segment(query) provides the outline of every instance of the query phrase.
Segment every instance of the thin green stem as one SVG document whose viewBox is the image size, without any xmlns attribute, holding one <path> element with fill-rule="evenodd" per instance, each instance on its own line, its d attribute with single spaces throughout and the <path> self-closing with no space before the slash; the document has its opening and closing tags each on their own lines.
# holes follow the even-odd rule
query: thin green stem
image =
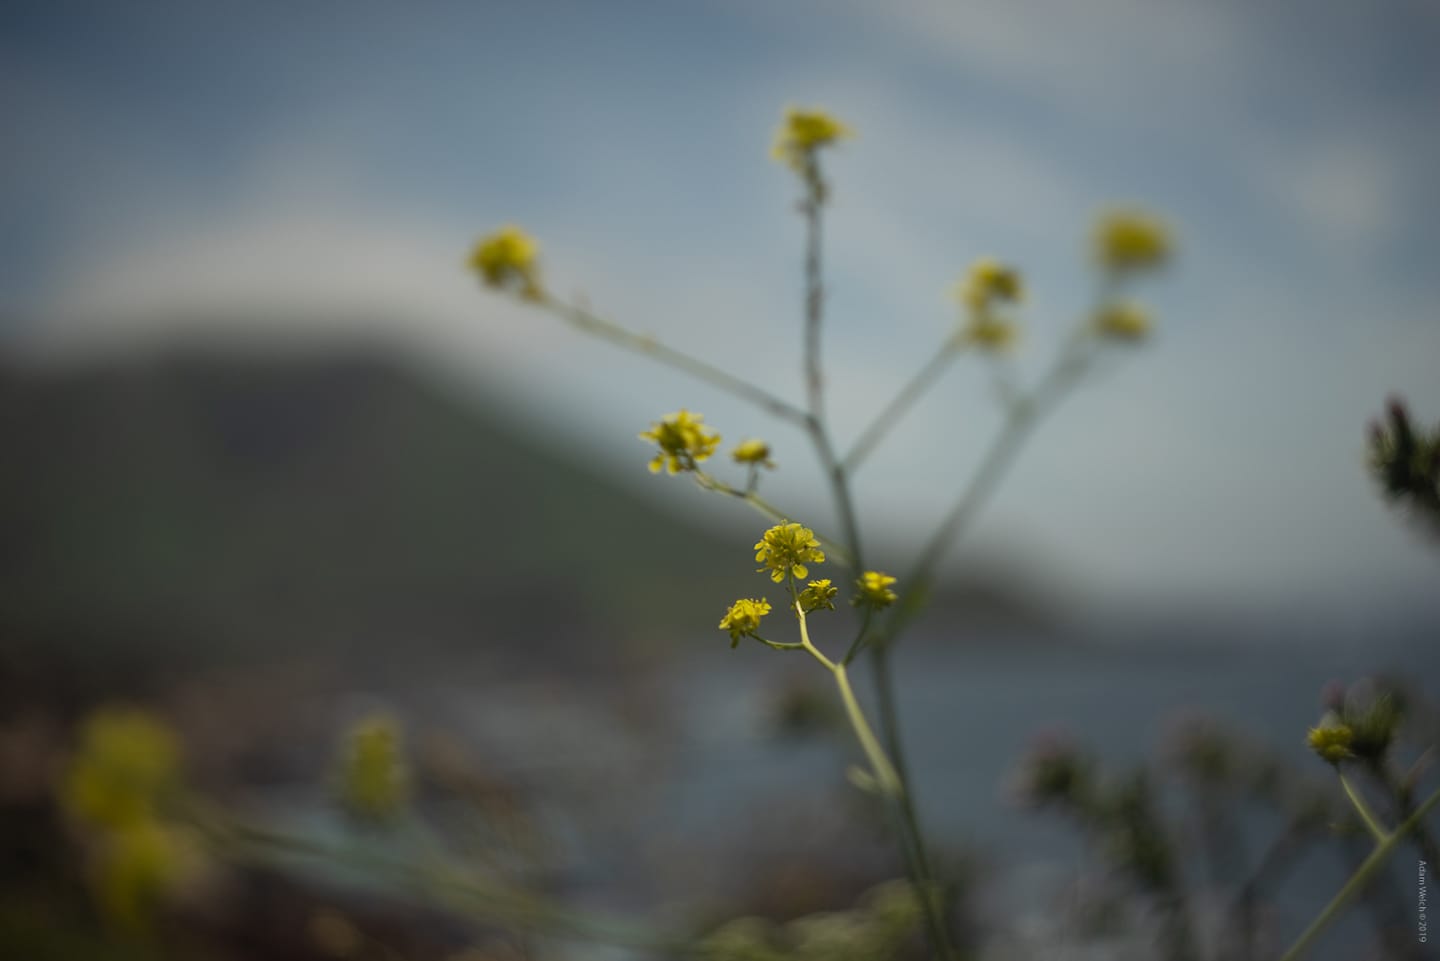
<svg viewBox="0 0 1440 961">
<path fill-rule="evenodd" d="M 774 642 L 755 634 L 751 634 L 750 637 L 766 646 L 776 650 L 787 651 L 804 649 L 805 644 L 797 642 Z"/>
<path fill-rule="evenodd" d="M 1360 794 L 1343 773 L 1337 773 L 1343 789 L 1360 818 L 1374 839 L 1378 842 L 1385 842 L 1389 837 L 1389 833 L 1380 824 L 1378 819 Z"/>
<path fill-rule="evenodd" d="M 1336 918 L 1351 899 L 1361 892 L 1407 835 L 1419 825 L 1425 816 L 1440 800 L 1440 791 L 1436 791 L 1421 804 L 1412 815 L 1404 821 L 1377 846 L 1330 902 L 1302 933 L 1279 961 L 1295 961 L 1300 958 L 1317 936 Z"/>
<path fill-rule="evenodd" d="M 768 501 L 752 490 L 741 490 L 702 471 L 696 470 L 691 473 L 697 484 L 705 490 L 733 497 L 747 504 L 763 516 L 776 523 L 788 522 L 793 515 L 789 514 Z M 850 551 L 838 541 L 818 532 L 816 536 L 828 553 L 832 554 L 841 564 L 852 564 Z"/>
<path fill-rule="evenodd" d="M 1034 427 L 1079 380 L 1089 363 L 1085 348 L 1089 341 L 1082 328 L 1073 335 L 1050 370 L 1029 394 L 1018 399 L 1007 408 L 1004 423 L 959 498 L 929 539 L 902 584 L 906 584 L 912 598 L 924 598 L 943 555 L 967 528 L 1004 478 Z M 886 639 L 893 638 L 918 611 L 918 601 L 900 605 L 885 631 Z"/>
<path fill-rule="evenodd" d="M 234 821 L 210 811 L 196 825 L 219 847 L 234 856 L 312 858 L 385 876 L 446 898 L 476 916 L 550 934 L 610 944 L 668 956 L 694 954 L 694 945 L 685 939 L 659 935 L 626 921 L 570 910 L 534 894 L 470 877 L 446 864 L 412 864 L 396 857 L 353 847 L 325 844 Z"/>
<path fill-rule="evenodd" d="M 849 721 L 870 765 L 877 783 L 885 795 L 892 798 L 901 796 L 905 791 L 898 775 L 865 716 L 851 685 L 845 664 L 833 661 L 813 645 L 809 636 L 806 616 L 802 606 L 797 601 L 794 606 L 801 634 L 801 646 L 832 673 L 844 703 Z"/>
<path fill-rule="evenodd" d="M 841 661 L 843 665 L 849 665 L 853 661 L 865 644 L 873 615 L 873 607 L 867 605 L 865 607 L 861 625 L 858 630 L 854 639 Z"/>
<path fill-rule="evenodd" d="M 964 341 L 952 336 L 945 341 L 926 363 L 897 394 L 863 431 L 840 462 L 847 472 L 853 473 L 890 430 L 946 370 L 954 359 L 968 344 Z"/>
<path fill-rule="evenodd" d="M 806 412 L 760 387 L 696 357 L 665 345 L 649 336 L 636 333 L 612 321 L 600 317 L 582 307 L 546 298 L 540 303 L 576 329 L 690 374 L 700 380 L 760 407 L 780 418 L 802 426 L 806 426 L 808 419 Z"/>
</svg>

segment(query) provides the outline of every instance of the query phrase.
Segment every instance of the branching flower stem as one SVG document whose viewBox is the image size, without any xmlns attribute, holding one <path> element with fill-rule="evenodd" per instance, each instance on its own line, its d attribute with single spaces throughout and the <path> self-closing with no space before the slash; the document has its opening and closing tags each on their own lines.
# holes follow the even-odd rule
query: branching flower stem
<svg viewBox="0 0 1440 961">
<path fill-rule="evenodd" d="M 1378 819 L 1360 794 L 1342 772 L 1338 777 L 1343 789 L 1362 822 L 1375 840 L 1383 843 L 1388 837 L 1388 833 L 1381 825 Z"/>
<path fill-rule="evenodd" d="M 776 523 L 785 523 L 793 517 L 760 496 L 752 489 L 739 489 L 697 469 L 691 472 L 697 484 L 703 489 L 733 497 L 746 503 L 763 516 Z M 848 567 L 854 566 L 854 561 L 850 552 L 844 545 L 832 538 L 816 533 L 817 538 L 828 552 L 842 564 Z"/>
<path fill-rule="evenodd" d="M 797 617 L 801 638 L 800 646 L 826 668 L 833 675 L 846 709 L 847 716 L 870 765 L 878 786 L 887 797 L 897 797 L 904 793 L 904 788 L 896 771 L 867 720 L 850 683 L 845 661 L 835 662 L 813 645 L 809 636 L 806 616 L 801 604 L 795 600 L 793 607 Z M 791 590 L 793 596 L 794 590 L 792 579 Z"/>
<path fill-rule="evenodd" d="M 956 335 L 946 339 L 928 361 L 901 389 L 896 395 L 863 431 L 841 462 L 847 473 L 852 474 L 890 430 L 949 367 L 953 360 L 969 346 L 967 341 Z"/>
<path fill-rule="evenodd" d="M 634 332 L 579 305 L 563 303 L 546 295 L 540 304 L 578 330 L 682 371 L 755 405 L 786 421 L 808 428 L 810 419 L 805 411 L 760 387 L 689 354 L 663 344 L 652 337 Z"/>
<path fill-rule="evenodd" d="M 1295 961 L 1302 956 L 1314 940 L 1341 912 L 1351 899 L 1361 892 L 1410 832 L 1420 826 L 1424 818 L 1440 801 L 1440 790 L 1437 790 L 1393 831 L 1383 836 L 1372 852 L 1335 896 L 1282 956 L 1280 961 Z"/>
<path fill-rule="evenodd" d="M 806 227 L 805 252 L 805 373 L 808 407 L 806 426 L 829 484 L 851 561 L 850 570 L 857 575 L 864 569 L 863 547 L 846 465 L 838 456 L 824 415 L 824 387 L 820 348 L 824 301 L 822 269 L 822 209 L 827 189 L 813 157 L 806 173 L 807 195 L 801 205 Z M 860 712 L 845 668 L 864 640 L 864 630 L 838 667 L 812 649 L 834 672 L 852 722 L 883 787 L 888 776 L 894 789 L 883 792 L 898 811 L 897 830 L 908 877 L 919 895 L 931 944 L 939 957 L 946 961 L 956 956 L 946 922 L 929 892 L 935 887 L 922 830 L 906 779 L 893 690 L 887 671 L 875 672 L 886 742 L 897 761 L 891 763 Z M 876 762 L 876 756 L 884 761 L 884 777 Z M 803 634 L 806 624 L 797 604 Z"/>
</svg>

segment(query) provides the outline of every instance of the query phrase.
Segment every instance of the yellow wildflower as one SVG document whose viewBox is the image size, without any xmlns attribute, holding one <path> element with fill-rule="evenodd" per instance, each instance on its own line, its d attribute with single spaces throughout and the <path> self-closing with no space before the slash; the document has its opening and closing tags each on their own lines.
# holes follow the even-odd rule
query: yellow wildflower
<svg viewBox="0 0 1440 961">
<path fill-rule="evenodd" d="M 666 416 L 659 422 L 652 424 L 651 429 L 639 435 L 640 439 L 650 441 L 658 445 L 659 451 L 648 465 L 651 473 L 657 473 L 664 469 L 671 475 L 696 468 L 697 464 L 707 460 L 719 445 L 722 438 L 703 424 L 703 415 L 690 413 L 684 409 Z"/>
<path fill-rule="evenodd" d="M 807 613 L 823 609 L 834 610 L 834 599 L 837 594 L 838 590 L 829 579 L 812 580 L 799 595 L 799 602 L 802 610 Z"/>
<path fill-rule="evenodd" d="M 737 646 L 742 637 L 754 635 L 758 631 L 761 619 L 771 611 L 771 606 L 766 599 L 745 599 L 741 598 L 733 603 L 718 625 L 720 629 L 728 631 L 732 639 L 732 649 Z"/>
<path fill-rule="evenodd" d="M 480 275 L 486 285 L 499 289 L 517 291 L 524 299 L 537 300 L 543 299 L 543 290 L 540 283 L 538 265 L 539 244 L 515 225 L 507 225 L 476 243 L 469 258 L 469 266 Z"/>
<path fill-rule="evenodd" d="M 1107 214 L 1100 219 L 1094 234 L 1094 244 L 1097 258 L 1104 267 L 1113 271 L 1140 270 L 1161 266 L 1171 255 L 1171 241 L 1169 229 L 1159 220 L 1142 212 L 1119 210 Z"/>
<path fill-rule="evenodd" d="M 179 774 L 179 747 L 176 737 L 166 725 L 147 712 L 126 708 L 101 708 L 89 716 L 82 727 L 78 751 L 59 788 L 61 803 L 72 815 L 91 825 L 115 829 L 150 821 L 163 794 L 177 782 Z"/>
<path fill-rule="evenodd" d="M 992 258 L 985 257 L 975 261 L 969 268 L 965 277 L 956 287 L 956 297 L 965 305 L 975 311 L 985 310 L 995 303 L 1001 301 L 1014 303 L 1024 299 L 1023 283 L 1018 271 Z"/>
<path fill-rule="evenodd" d="M 386 715 L 376 715 L 364 719 L 355 725 L 348 734 L 346 747 L 341 760 L 339 791 L 340 800 L 351 814 L 365 820 L 378 821 L 387 819 L 399 811 L 408 799 L 409 779 L 402 754 L 401 733 L 398 722 Z"/>
<path fill-rule="evenodd" d="M 1332 764 L 1336 764 L 1352 755 L 1351 746 L 1354 739 L 1354 732 L 1350 726 L 1344 723 L 1331 713 L 1321 720 L 1320 726 L 1310 729 L 1307 736 L 1307 741 L 1312 750 L 1323 759 Z"/>
<path fill-rule="evenodd" d="M 92 877 L 93 891 L 108 920 L 122 929 L 143 933 L 149 928 L 161 902 L 168 893 L 177 889 L 193 864 L 193 855 L 181 836 L 156 820 L 145 820 L 108 833 L 99 850 Z"/>
<path fill-rule="evenodd" d="M 732 457 L 738 463 L 767 467 L 772 469 L 776 466 L 770 459 L 771 451 L 770 447 L 765 441 L 752 439 L 743 442 L 732 451 Z"/>
<path fill-rule="evenodd" d="M 772 150 L 772 158 L 802 172 L 812 162 L 817 149 L 854 136 L 852 131 L 845 125 L 823 111 L 790 108 L 786 112 L 785 119 L 777 134 Z"/>
<path fill-rule="evenodd" d="M 898 595 L 889 586 L 896 583 L 896 578 L 877 571 L 865 571 L 856 582 L 858 594 L 851 600 L 855 606 L 867 606 L 877 610 L 888 607 L 898 599 Z"/>
<path fill-rule="evenodd" d="M 755 543 L 755 560 L 765 565 L 760 571 L 769 571 L 772 581 L 779 583 L 788 575 L 802 579 L 808 576 L 807 564 L 824 562 L 825 556 L 812 530 L 792 522 L 777 525 L 766 531 L 759 542 Z"/>
<path fill-rule="evenodd" d="M 1094 318 L 1096 332 L 1113 339 L 1127 341 L 1138 341 L 1144 339 L 1150 331 L 1152 324 L 1150 312 L 1142 306 L 1134 302 L 1120 301 L 1111 304 L 1101 309 Z"/>
</svg>

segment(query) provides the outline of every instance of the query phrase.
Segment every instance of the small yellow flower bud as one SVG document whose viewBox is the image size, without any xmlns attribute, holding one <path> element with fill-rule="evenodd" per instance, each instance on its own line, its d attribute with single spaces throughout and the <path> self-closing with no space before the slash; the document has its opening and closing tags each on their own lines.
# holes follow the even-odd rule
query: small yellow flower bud
<svg viewBox="0 0 1440 961">
<path fill-rule="evenodd" d="M 1094 319 L 1095 330 L 1101 335 L 1115 340 L 1128 341 L 1142 341 L 1149 333 L 1152 326 L 1152 321 L 1149 311 L 1139 304 L 1123 301 L 1110 304 L 1098 311 Z"/>
<path fill-rule="evenodd" d="M 742 637 L 754 635 L 758 631 L 762 618 L 771 611 L 771 605 L 763 598 L 758 600 L 754 599 L 738 599 L 731 606 L 718 625 L 720 629 L 729 632 L 732 640 L 732 649 L 737 646 Z"/>
<path fill-rule="evenodd" d="M 1320 757 L 1333 765 L 1352 756 L 1351 746 L 1354 739 L 1354 731 L 1332 714 L 1323 718 L 1319 726 L 1310 729 L 1307 736 L 1307 741 L 1312 750 Z"/>
<path fill-rule="evenodd" d="M 896 578 L 877 571 L 865 571 L 856 582 L 857 594 L 851 601 L 855 606 L 868 607 L 877 610 L 886 608 L 898 600 L 898 595 L 889 587 L 896 583 Z"/>
<path fill-rule="evenodd" d="M 672 475 L 696 469 L 696 465 L 708 459 L 719 445 L 722 438 L 703 424 L 703 415 L 690 413 L 684 409 L 666 416 L 659 422 L 652 424 L 651 429 L 639 435 L 640 439 L 655 443 L 660 450 L 649 464 L 650 473 L 658 473 L 663 469 Z"/>
<path fill-rule="evenodd" d="M 806 588 L 799 594 L 799 602 L 802 610 L 808 613 L 824 609 L 835 610 L 834 599 L 839 590 L 828 579 L 810 581 Z"/>
<path fill-rule="evenodd" d="M 1170 258 L 1172 246 L 1169 229 L 1160 221 L 1149 215 L 1135 211 L 1114 211 L 1102 217 L 1095 230 L 1094 241 L 1096 255 L 1102 266 L 1111 271 L 1142 270 L 1161 266 Z"/>
<path fill-rule="evenodd" d="M 765 565 L 759 572 L 768 571 L 773 582 L 781 583 L 787 575 L 802 579 L 809 577 L 807 564 L 824 562 L 825 556 L 812 530 L 792 522 L 774 526 L 765 532 L 761 541 L 755 544 L 755 560 Z"/>
<path fill-rule="evenodd" d="M 743 442 L 732 451 L 732 457 L 737 463 L 761 466 L 772 469 L 776 466 L 770 459 L 771 450 L 768 444 L 764 441 L 752 439 Z"/>
<path fill-rule="evenodd" d="M 500 290 L 513 290 L 527 300 L 541 300 L 544 296 L 539 277 L 538 262 L 539 244 L 518 227 L 508 225 L 477 242 L 469 258 L 469 266 L 480 275 L 486 285 Z"/>
</svg>

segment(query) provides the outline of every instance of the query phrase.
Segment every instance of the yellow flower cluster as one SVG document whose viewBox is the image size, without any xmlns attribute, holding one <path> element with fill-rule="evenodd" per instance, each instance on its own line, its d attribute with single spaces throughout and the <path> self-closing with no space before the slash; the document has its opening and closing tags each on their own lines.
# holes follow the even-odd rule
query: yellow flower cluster
<svg viewBox="0 0 1440 961">
<path fill-rule="evenodd" d="M 800 592 L 798 600 L 802 610 L 807 613 L 824 609 L 829 610 L 835 610 L 834 599 L 839 591 L 828 578 L 810 581 L 805 589 Z"/>
<path fill-rule="evenodd" d="M 339 771 L 339 799 L 349 813 L 361 820 L 382 821 L 392 817 L 404 807 L 409 795 L 409 779 L 402 753 L 402 735 L 397 721 L 388 715 L 375 715 L 362 720 L 349 731 Z"/>
<path fill-rule="evenodd" d="M 758 600 L 754 599 L 738 599 L 731 606 L 718 625 L 720 629 L 729 631 L 732 641 L 732 649 L 737 646 L 742 637 L 754 635 L 758 631 L 761 619 L 771 611 L 771 605 L 763 598 Z"/>
<path fill-rule="evenodd" d="M 527 300 L 541 300 L 545 296 L 540 282 L 538 264 L 539 244 L 517 226 L 509 225 L 480 240 L 473 249 L 469 261 L 470 267 L 480 275 L 486 285 L 497 289 L 514 291 Z"/>
<path fill-rule="evenodd" d="M 1161 266 L 1171 257 L 1172 245 L 1169 230 L 1160 220 L 1138 211 L 1123 210 L 1112 212 L 1102 217 L 1095 230 L 1094 245 L 1097 258 L 1106 269 L 1117 272 L 1143 270 Z"/>
<path fill-rule="evenodd" d="M 896 578 L 877 571 L 865 571 L 856 582 L 857 594 L 851 601 L 855 606 L 867 607 L 877 610 L 888 607 L 898 599 L 898 595 L 889 588 L 896 583 Z"/>
<path fill-rule="evenodd" d="M 180 883 L 193 858 L 192 845 L 164 819 L 163 804 L 180 782 L 180 748 L 171 728 L 145 711 L 127 708 L 101 708 L 88 717 L 81 728 L 77 751 L 58 786 L 59 803 L 88 833 L 95 843 L 92 879 L 95 895 L 108 920 L 131 931 L 145 930 L 160 899 Z"/>
<path fill-rule="evenodd" d="M 703 415 L 691 413 L 684 409 L 666 416 L 659 422 L 652 424 L 651 429 L 639 435 L 640 439 L 655 443 L 660 450 L 648 465 L 651 473 L 658 473 L 663 469 L 672 475 L 685 471 L 695 470 L 698 464 L 708 459 L 719 445 L 721 437 L 703 424 Z"/>
<path fill-rule="evenodd" d="M 968 270 L 965 279 L 958 284 L 956 290 L 957 299 L 973 310 L 983 310 L 1000 301 L 1015 303 L 1024 299 L 1023 285 L 1019 272 L 993 258 L 986 257 L 975 261 Z"/>
<path fill-rule="evenodd" d="M 999 350 L 1008 347 L 1018 336 L 1018 327 L 1014 321 L 996 312 L 996 305 L 1002 303 L 1016 303 L 1023 299 L 1024 287 L 1018 271 L 992 258 L 982 258 L 971 265 L 964 279 L 956 285 L 955 296 L 967 310 L 968 318 L 961 333 L 966 340 L 984 349 Z"/>
<path fill-rule="evenodd" d="M 770 459 L 771 453 L 770 447 L 765 441 L 752 439 L 743 442 L 732 451 L 732 457 L 738 463 L 757 466 L 762 466 L 772 469 L 776 466 Z"/>
<path fill-rule="evenodd" d="M 1309 730 L 1307 737 L 1307 743 L 1316 754 L 1329 763 L 1336 764 L 1352 756 L 1351 746 L 1354 739 L 1354 730 L 1333 716 L 1328 716 L 1316 727 Z"/>
<path fill-rule="evenodd" d="M 179 774 L 179 744 L 170 729 L 147 712 L 126 708 L 105 708 L 89 716 L 81 729 L 79 750 L 64 779 L 60 797 L 70 814 L 87 823 L 108 828 L 122 828 L 155 818 L 158 802 L 177 783 Z"/>
<path fill-rule="evenodd" d="M 813 163 L 815 152 L 820 148 L 853 136 L 852 130 L 822 110 L 787 109 L 784 121 L 777 133 L 775 142 L 772 148 L 772 158 L 802 173 Z"/>
<path fill-rule="evenodd" d="M 755 560 L 765 565 L 760 571 L 768 571 L 773 582 L 780 583 L 789 575 L 804 580 L 809 574 L 807 564 L 824 562 L 825 556 L 813 531 L 796 522 L 778 524 L 766 531 L 759 542 L 755 543 Z"/>
</svg>

